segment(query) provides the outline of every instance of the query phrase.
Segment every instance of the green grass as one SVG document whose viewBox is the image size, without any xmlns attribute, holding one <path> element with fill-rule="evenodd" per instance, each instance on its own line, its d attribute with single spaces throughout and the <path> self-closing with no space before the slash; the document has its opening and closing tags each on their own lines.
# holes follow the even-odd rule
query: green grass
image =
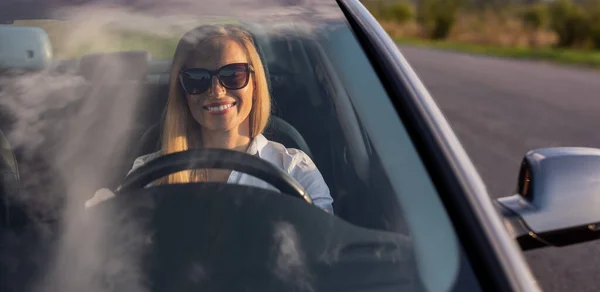
<svg viewBox="0 0 600 292">
<path fill-rule="evenodd" d="M 140 33 L 122 32 L 119 36 L 121 41 L 118 50 L 124 51 L 127 50 L 142 50 L 150 52 L 153 59 L 168 59 L 172 58 L 179 40 L 179 36 L 175 36 L 169 38 Z"/>
<path fill-rule="evenodd" d="M 502 57 L 520 59 L 540 60 L 558 63 L 598 68 L 600 69 L 600 51 L 567 49 L 549 48 L 526 48 L 504 47 L 480 45 L 454 42 L 450 41 L 440 41 L 412 38 L 397 38 L 396 41 L 402 44 L 408 44 L 421 47 L 435 48 L 440 49 L 461 52 Z"/>
</svg>

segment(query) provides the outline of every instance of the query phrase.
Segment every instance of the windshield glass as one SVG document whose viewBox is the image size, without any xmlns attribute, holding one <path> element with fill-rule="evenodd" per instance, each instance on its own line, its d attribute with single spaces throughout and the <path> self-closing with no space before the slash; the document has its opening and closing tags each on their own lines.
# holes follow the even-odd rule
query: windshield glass
<svg viewBox="0 0 600 292">
<path fill-rule="evenodd" d="M 48 33 L 52 47 L 54 59 L 59 60 L 75 59 L 91 53 L 99 53 L 138 50 L 148 51 L 154 58 L 163 59 L 171 58 L 178 41 L 177 35 L 183 32 L 175 30 L 162 33 L 156 31 L 148 32 L 136 30 L 132 27 L 127 27 L 116 22 L 119 18 L 111 15 L 109 19 L 60 19 L 16 20 L 12 25 L 17 26 L 26 26 L 39 27 Z M 109 9 L 106 13 L 111 13 Z"/>
<path fill-rule="evenodd" d="M 3 150 L 2 170 L 7 173 L 2 192 L 5 209 L 1 272 L 12 279 L 11 289 L 47 289 L 61 291 L 168 291 L 190 286 L 209 290 L 344 291 L 357 286 L 398 288 L 404 291 L 445 291 L 451 288 L 459 272 L 459 250 L 454 233 L 434 187 L 383 86 L 338 5 L 332 1 L 153 1 L 91 1 L 81 4 L 47 8 L 43 13 L 15 19 L 13 24 L 0 26 L 0 120 Z"/>
</svg>

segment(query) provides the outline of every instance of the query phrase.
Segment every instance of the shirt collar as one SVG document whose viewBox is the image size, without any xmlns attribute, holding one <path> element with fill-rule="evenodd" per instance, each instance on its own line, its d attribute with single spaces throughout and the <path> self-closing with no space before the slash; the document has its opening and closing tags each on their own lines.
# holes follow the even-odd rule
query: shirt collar
<svg viewBox="0 0 600 292">
<path fill-rule="evenodd" d="M 252 155 L 256 155 L 261 158 L 261 153 L 264 147 L 267 145 L 268 141 L 262 134 L 258 134 L 252 141 L 248 149 L 247 153 Z"/>
</svg>

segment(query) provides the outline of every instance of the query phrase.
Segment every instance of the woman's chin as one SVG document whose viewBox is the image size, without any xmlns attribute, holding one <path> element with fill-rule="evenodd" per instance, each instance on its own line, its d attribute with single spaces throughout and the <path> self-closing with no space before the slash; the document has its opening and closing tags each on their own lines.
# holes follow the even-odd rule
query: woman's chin
<svg viewBox="0 0 600 292">
<path fill-rule="evenodd" d="M 236 125 L 232 123 L 224 122 L 217 122 L 213 121 L 209 123 L 204 123 L 202 126 L 203 130 L 206 130 L 212 132 L 229 132 L 236 128 Z"/>
<path fill-rule="evenodd" d="M 226 115 L 215 116 L 211 115 L 207 115 L 203 116 L 202 122 L 200 124 L 203 129 L 213 132 L 229 132 L 237 130 L 241 126 L 247 126 L 247 119 L 240 121 L 239 117 L 232 112 Z"/>
</svg>

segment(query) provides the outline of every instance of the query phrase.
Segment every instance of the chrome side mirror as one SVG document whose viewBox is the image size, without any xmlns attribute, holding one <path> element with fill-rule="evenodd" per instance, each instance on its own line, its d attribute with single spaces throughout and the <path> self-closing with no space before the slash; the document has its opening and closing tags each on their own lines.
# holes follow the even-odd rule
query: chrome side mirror
<svg viewBox="0 0 600 292">
<path fill-rule="evenodd" d="M 518 242 L 523 250 L 538 248 L 546 246 L 564 246 L 592 240 L 600 238 L 600 149 L 589 148 L 559 147 L 532 150 L 525 155 L 521 167 L 518 181 L 517 194 L 497 199 L 498 204 L 506 226 L 508 230 Z"/>
</svg>

